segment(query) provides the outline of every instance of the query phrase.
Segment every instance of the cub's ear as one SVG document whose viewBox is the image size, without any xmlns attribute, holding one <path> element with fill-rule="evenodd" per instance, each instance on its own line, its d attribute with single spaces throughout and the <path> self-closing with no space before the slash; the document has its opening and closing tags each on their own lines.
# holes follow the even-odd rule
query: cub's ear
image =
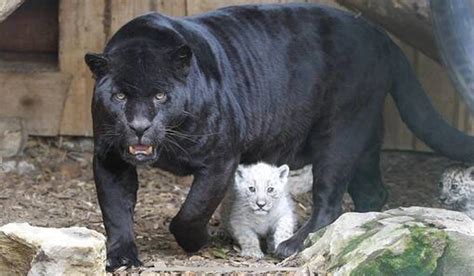
<svg viewBox="0 0 474 276">
<path fill-rule="evenodd" d="M 240 179 L 243 178 L 243 167 L 240 165 L 239 165 L 236 170 L 235 173 L 235 177 L 236 179 Z"/>
<path fill-rule="evenodd" d="M 188 73 L 190 68 L 192 55 L 192 51 L 190 47 L 186 45 L 182 45 L 177 49 L 172 51 L 171 55 L 171 59 L 174 67 L 177 72 L 180 76 L 187 76 Z"/>
<path fill-rule="evenodd" d="M 286 165 L 283 165 L 278 168 L 279 172 L 279 175 L 280 179 L 286 181 L 287 177 L 288 179 L 290 168 L 289 170 L 289 166 L 285 164 Z"/>
<path fill-rule="evenodd" d="M 87 53 L 85 56 L 85 61 L 91 71 L 94 75 L 95 78 L 98 78 L 106 74 L 108 70 L 108 59 L 102 54 Z"/>
<path fill-rule="evenodd" d="M 472 181 L 473 179 L 474 181 L 474 166 L 472 166 L 467 169 L 467 173 Z"/>
</svg>

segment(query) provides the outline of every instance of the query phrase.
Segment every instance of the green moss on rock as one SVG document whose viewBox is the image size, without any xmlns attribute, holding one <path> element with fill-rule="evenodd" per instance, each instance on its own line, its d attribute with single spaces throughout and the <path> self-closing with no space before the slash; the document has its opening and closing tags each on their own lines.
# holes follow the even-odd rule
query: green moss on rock
<svg viewBox="0 0 474 276">
<path fill-rule="evenodd" d="M 381 252 L 369 260 L 363 263 L 351 272 L 352 276 L 375 275 L 411 275 L 415 276 L 420 275 L 431 275 L 436 268 L 438 258 L 442 255 L 447 242 L 447 235 L 444 231 L 434 228 L 415 226 L 407 227 L 410 231 L 410 240 L 404 252 L 400 254 L 396 254 L 388 249 Z"/>
<path fill-rule="evenodd" d="M 307 239 L 304 242 L 304 247 L 306 248 L 311 246 L 315 244 L 318 240 L 322 238 L 327 229 L 327 227 L 323 227 L 325 228 L 320 229 L 313 233 L 311 233 L 309 234 Z"/>
</svg>

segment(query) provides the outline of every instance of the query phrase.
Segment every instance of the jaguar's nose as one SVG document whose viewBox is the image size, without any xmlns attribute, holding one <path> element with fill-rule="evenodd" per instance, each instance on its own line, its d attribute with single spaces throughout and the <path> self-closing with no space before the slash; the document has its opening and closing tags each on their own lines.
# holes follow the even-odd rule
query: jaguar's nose
<svg viewBox="0 0 474 276">
<path fill-rule="evenodd" d="M 146 131 L 150 128 L 152 124 L 148 119 L 144 118 L 136 118 L 131 122 L 129 123 L 129 127 L 134 131 L 137 136 L 137 137 L 141 138 Z"/>
</svg>

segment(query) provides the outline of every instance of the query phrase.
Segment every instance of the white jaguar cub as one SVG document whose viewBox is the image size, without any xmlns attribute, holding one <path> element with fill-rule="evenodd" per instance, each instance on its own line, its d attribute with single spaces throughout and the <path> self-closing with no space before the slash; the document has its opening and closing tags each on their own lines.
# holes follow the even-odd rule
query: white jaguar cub
<svg viewBox="0 0 474 276">
<path fill-rule="evenodd" d="M 272 253 L 279 244 L 292 236 L 296 226 L 296 216 L 293 210 L 293 202 L 287 186 L 289 171 L 289 167 L 285 165 L 277 167 L 264 163 L 256 163 L 258 164 L 247 166 L 240 165 L 236 171 L 234 185 L 228 192 L 223 202 L 221 209 L 221 215 L 223 224 L 226 230 L 241 247 L 241 255 L 254 258 L 262 258 L 264 255 L 260 246 L 259 238 L 266 238 L 268 251 Z"/>
<path fill-rule="evenodd" d="M 440 201 L 455 210 L 463 212 L 473 219 L 474 219 L 474 166 L 456 165 L 447 168 L 443 173 L 440 182 Z"/>
</svg>

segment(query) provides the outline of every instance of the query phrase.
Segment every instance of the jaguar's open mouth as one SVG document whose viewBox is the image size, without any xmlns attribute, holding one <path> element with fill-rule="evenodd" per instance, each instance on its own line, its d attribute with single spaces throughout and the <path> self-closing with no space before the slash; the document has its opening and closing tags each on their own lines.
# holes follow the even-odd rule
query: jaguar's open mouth
<svg viewBox="0 0 474 276">
<path fill-rule="evenodd" d="M 129 152 L 130 154 L 135 156 L 138 155 L 143 155 L 148 156 L 152 155 L 154 148 L 153 150 L 153 146 L 149 145 L 135 144 L 137 145 L 130 145 L 129 148 Z"/>
</svg>

